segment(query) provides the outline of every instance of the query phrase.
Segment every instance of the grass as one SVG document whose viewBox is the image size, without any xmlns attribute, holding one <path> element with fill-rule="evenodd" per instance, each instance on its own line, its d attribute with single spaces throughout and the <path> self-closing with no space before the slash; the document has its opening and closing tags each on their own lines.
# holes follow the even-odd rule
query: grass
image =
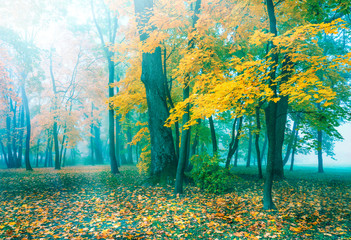
<svg viewBox="0 0 351 240">
<path fill-rule="evenodd" d="M 46 168 L 28 172 L 21 170 L 0 170 L 0 239 L 200 239 L 268 239 L 272 238 L 283 239 L 351 239 L 351 173 L 335 171 L 319 174 L 313 169 L 298 169 L 294 172 L 286 172 L 286 180 L 274 183 L 274 199 L 279 211 L 269 212 L 262 210 L 262 193 L 263 181 L 256 178 L 256 168 L 239 167 L 232 170 L 238 177 L 235 181 L 233 191 L 228 193 L 219 195 L 207 194 L 192 186 L 187 187 L 183 197 L 174 197 L 172 186 L 142 187 L 143 180 L 134 166 L 121 167 L 121 175 L 114 176 L 109 173 L 108 167 L 102 166 L 93 167 L 72 167 L 58 171 Z"/>
</svg>

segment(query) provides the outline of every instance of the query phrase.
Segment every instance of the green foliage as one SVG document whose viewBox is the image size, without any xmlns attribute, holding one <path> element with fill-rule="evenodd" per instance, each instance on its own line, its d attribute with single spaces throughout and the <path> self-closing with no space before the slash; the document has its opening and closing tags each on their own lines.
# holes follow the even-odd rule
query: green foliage
<svg viewBox="0 0 351 240">
<path fill-rule="evenodd" d="M 231 188 L 231 184 L 233 181 L 234 177 L 228 169 L 224 168 L 219 164 L 225 162 L 217 156 L 212 157 L 207 154 L 202 155 L 197 155 L 192 158 L 191 161 L 193 165 L 193 168 L 190 173 L 195 183 L 199 188 L 204 190 L 210 193 L 223 193 L 227 191 Z"/>
</svg>

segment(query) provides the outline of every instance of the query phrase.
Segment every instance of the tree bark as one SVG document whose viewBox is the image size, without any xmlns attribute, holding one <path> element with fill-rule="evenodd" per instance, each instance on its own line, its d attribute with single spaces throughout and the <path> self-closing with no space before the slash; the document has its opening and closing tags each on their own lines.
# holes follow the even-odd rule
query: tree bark
<svg viewBox="0 0 351 240">
<path fill-rule="evenodd" d="M 100 128 L 100 124 L 98 121 L 97 125 L 94 125 L 94 145 L 95 151 L 96 163 L 99 164 L 103 164 L 102 148 L 101 137 Z"/>
<path fill-rule="evenodd" d="M 185 124 L 190 120 L 190 106 L 191 105 L 187 104 L 185 113 L 183 116 L 182 122 L 183 128 L 181 138 L 181 145 L 176 176 L 175 189 L 175 194 L 182 194 L 183 192 L 184 171 L 187 163 L 189 159 L 190 145 L 190 127 L 184 128 Z M 191 76 L 187 75 L 184 82 L 183 89 L 183 99 L 184 101 L 188 99 L 190 94 L 190 77 Z M 197 14 L 198 16 L 201 4 L 201 0 L 197 0 L 195 4 L 192 26 L 192 30 L 195 31 L 195 25 L 198 19 Z M 189 39 L 188 50 L 194 49 L 194 39 Z"/>
<path fill-rule="evenodd" d="M 163 65 L 164 81 L 167 98 L 171 108 L 173 108 L 175 107 L 171 96 L 171 89 L 172 85 L 173 84 L 168 85 L 167 71 L 167 54 L 166 47 L 164 47 L 164 52 L 163 50 L 164 55 L 163 60 Z M 180 147 L 180 138 L 179 123 L 177 120 L 175 123 L 175 147 L 176 159 L 179 159 Z M 172 79 L 171 82 L 172 83 Z"/>
<path fill-rule="evenodd" d="M 11 141 L 11 119 L 9 114 L 7 114 L 6 119 L 6 123 L 7 141 L 7 151 L 8 167 L 10 168 L 14 168 L 15 166 L 14 157 L 12 152 Z"/>
<path fill-rule="evenodd" d="M 127 122 L 127 140 L 128 144 L 127 147 L 127 163 L 129 164 L 133 164 L 133 158 L 132 149 L 132 145 L 130 144 L 132 141 L 132 132 L 130 118 L 130 113 L 128 112 L 126 116 Z"/>
<path fill-rule="evenodd" d="M 249 137 L 248 148 L 248 152 L 246 164 L 246 167 L 250 167 L 251 158 L 252 144 L 252 135 L 251 124 L 250 122 L 249 130 Z M 249 120 L 250 121 L 251 123 L 251 120 Z"/>
<path fill-rule="evenodd" d="M 28 101 L 24 85 L 22 85 L 22 99 L 26 114 L 26 127 L 27 133 L 26 131 L 25 155 L 25 163 L 26 169 L 27 171 L 31 171 L 33 170 L 30 163 L 30 159 L 29 155 L 30 151 L 30 142 L 31 130 L 30 113 Z"/>
<path fill-rule="evenodd" d="M 153 53 L 143 52 L 142 55 L 142 69 L 141 80 L 145 86 L 149 118 L 148 121 L 148 126 L 150 134 L 151 146 L 151 164 L 149 174 L 151 183 L 166 182 L 174 179 L 176 170 L 177 161 L 175 157 L 175 151 L 171 129 L 164 126 L 165 121 L 169 117 L 166 100 L 166 94 L 163 80 L 164 78 L 162 66 L 161 49 L 160 47 L 156 47 Z M 149 34 L 143 31 L 144 28 L 149 21 L 153 7 L 153 0 L 134 0 L 135 12 L 137 19 L 137 23 L 139 28 L 140 40 L 142 42 L 149 38 Z"/>
<path fill-rule="evenodd" d="M 115 141 L 114 130 L 115 132 L 114 125 L 114 111 L 113 107 L 110 102 L 109 105 L 109 150 L 111 169 L 111 174 L 115 174 L 119 173 L 116 156 L 115 149 Z M 114 83 L 114 75 L 115 69 L 114 62 L 112 62 L 111 57 L 110 55 L 108 58 L 109 82 L 109 86 L 108 88 L 109 98 L 112 98 L 114 95 L 114 90 L 112 86 L 110 85 Z"/>
<path fill-rule="evenodd" d="M 274 167 L 276 160 L 276 126 L 277 108 L 277 104 L 272 101 L 270 101 L 267 108 L 265 110 L 265 114 L 266 124 L 268 139 L 268 151 L 266 172 L 267 172 L 265 181 L 264 185 L 263 198 L 263 207 L 265 210 L 276 209 L 272 199 L 272 191 L 274 172 Z M 266 4 L 269 20 L 270 28 L 270 32 L 275 36 L 277 35 L 276 22 L 274 6 L 272 0 L 266 0 Z M 276 85 L 272 82 L 275 78 L 276 71 L 276 67 L 278 63 L 278 57 L 277 53 L 273 53 L 272 56 L 273 63 L 270 70 L 270 87 L 276 97 L 277 92 Z M 274 49 L 275 47 L 272 42 L 269 43 Z"/>
<path fill-rule="evenodd" d="M 105 42 L 103 33 L 96 19 L 94 9 L 93 0 L 91 0 L 91 8 L 94 21 L 96 27 L 100 38 L 102 48 L 103 48 L 108 64 L 108 72 L 109 76 L 108 77 L 109 81 L 108 88 L 108 95 L 111 99 L 114 95 L 114 90 L 113 86 L 110 86 L 114 83 L 115 71 L 115 64 L 113 60 L 114 53 L 109 50 Z M 112 105 L 109 101 L 109 129 L 108 134 L 109 132 L 109 153 L 111 169 L 111 174 L 115 174 L 119 173 L 118 165 L 116 155 L 115 142 L 115 138 L 114 133 L 115 135 L 114 122 L 114 110 Z M 113 44 L 115 43 L 117 28 L 118 30 L 118 23 L 116 15 L 113 19 L 113 24 L 110 17 L 108 23 L 109 24 L 108 28 L 109 42 Z"/>
<path fill-rule="evenodd" d="M 54 115 L 53 134 L 54 141 L 55 155 L 55 169 L 60 171 L 61 167 L 59 151 L 58 135 L 57 116 L 57 104 L 58 100 L 57 97 L 57 93 L 54 75 L 53 73 L 52 54 L 53 49 L 51 49 L 50 52 L 50 73 L 52 82 L 52 86 L 54 95 L 54 108 L 53 106 L 54 113 L 55 117 Z"/>
<path fill-rule="evenodd" d="M 318 130 L 317 133 L 317 143 L 318 159 L 318 173 L 322 173 L 324 172 L 323 165 L 323 155 L 322 148 L 323 134 L 322 130 Z"/>
<path fill-rule="evenodd" d="M 25 108 L 22 103 L 22 106 L 20 112 L 21 112 L 20 117 L 20 128 L 18 136 L 19 136 L 19 143 L 17 161 L 17 166 L 20 167 L 22 166 L 22 162 L 23 148 L 23 142 L 24 128 L 25 112 Z"/>
<path fill-rule="evenodd" d="M 255 141 L 256 153 L 257 159 L 258 171 L 258 175 L 259 179 L 262 179 L 263 177 L 262 170 L 262 166 L 260 150 L 259 143 L 259 138 L 261 130 L 260 115 L 260 108 L 259 106 L 255 108 L 256 119 L 257 131 L 255 135 Z"/>
<path fill-rule="evenodd" d="M 211 136 L 212 143 L 213 149 L 213 156 L 215 156 L 217 152 L 218 148 L 216 136 L 214 124 L 212 116 L 210 116 L 209 119 L 210 128 Z"/>
<path fill-rule="evenodd" d="M 232 136 L 231 141 L 229 145 L 229 148 L 226 161 L 225 168 L 229 168 L 231 160 L 234 154 L 236 153 L 235 162 L 234 161 L 234 166 L 237 166 L 237 155 L 238 149 L 239 139 L 241 132 L 243 118 L 241 116 L 239 119 L 236 118 L 234 121 L 232 131 Z M 239 120 L 238 125 L 237 122 L 238 120 Z M 235 130 L 236 128 L 236 132 L 235 134 Z"/>
<path fill-rule="evenodd" d="M 264 159 L 265 160 L 268 158 L 264 156 L 266 155 L 265 154 L 267 147 L 268 142 L 268 138 L 267 134 L 265 134 L 265 138 L 262 148 L 261 157 L 260 155 L 261 161 L 262 163 Z"/>
<path fill-rule="evenodd" d="M 285 166 L 289 159 L 292 148 L 294 142 L 294 138 L 297 130 L 297 127 L 299 123 L 299 118 L 297 118 L 294 122 L 292 131 L 291 138 L 288 144 L 287 149 L 283 162 L 283 166 Z"/>
<path fill-rule="evenodd" d="M 291 160 L 290 171 L 293 171 L 294 161 L 295 154 L 297 145 L 298 135 L 298 130 L 297 130 L 294 137 L 294 142 L 293 147 Z"/>
</svg>

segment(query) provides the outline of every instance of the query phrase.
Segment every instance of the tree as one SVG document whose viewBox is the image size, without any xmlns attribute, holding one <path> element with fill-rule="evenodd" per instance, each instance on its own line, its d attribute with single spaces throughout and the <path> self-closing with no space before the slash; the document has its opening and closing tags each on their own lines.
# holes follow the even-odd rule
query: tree
<svg viewBox="0 0 351 240">
<path fill-rule="evenodd" d="M 182 194 L 183 192 L 184 171 L 185 171 L 186 164 L 188 160 L 190 148 L 190 129 L 186 125 L 190 118 L 190 108 L 189 103 L 186 107 L 186 112 L 183 116 L 183 128 L 181 138 L 181 145 L 179 153 L 179 157 L 176 176 L 175 189 L 175 194 Z M 200 10 L 201 4 L 201 0 L 197 0 L 195 3 L 194 13 L 192 21 L 192 27 L 193 31 L 197 31 L 196 30 L 195 26 L 198 19 L 198 15 Z M 183 100 L 185 101 L 189 98 L 190 90 L 190 85 L 189 87 L 190 82 L 189 80 L 190 76 L 188 74 L 186 80 L 185 78 L 183 89 Z M 192 50 L 195 46 L 194 39 L 189 39 L 188 50 Z M 213 155 L 217 153 L 216 152 L 217 144 L 216 141 L 213 143 L 214 149 Z M 213 135 L 214 133 L 214 129 L 213 122 L 212 120 L 211 133 L 213 127 Z M 214 140 L 216 139 L 214 134 Z M 210 121 L 212 118 L 210 116 Z"/>
<path fill-rule="evenodd" d="M 152 178 L 152 182 L 165 182 L 168 178 L 173 179 L 175 175 L 176 163 L 175 153 L 171 129 L 164 126 L 165 121 L 169 116 L 166 103 L 166 94 L 162 64 L 161 52 L 161 48 L 158 46 L 151 50 L 152 52 L 142 51 L 142 67 L 141 80 L 145 86 L 148 110 L 149 119 L 148 119 L 151 144 L 151 160 L 150 177 Z M 140 41 L 145 43 L 148 39 L 150 35 L 144 29 L 151 27 L 152 30 L 154 28 L 148 25 L 152 12 L 153 6 L 153 0 L 134 0 L 135 12 L 137 16 L 137 20 L 139 31 Z"/>
<path fill-rule="evenodd" d="M 105 6 L 107 10 L 106 9 L 108 20 L 108 24 L 107 28 L 108 30 L 108 43 L 105 39 L 101 27 L 98 23 L 95 15 L 94 4 L 94 0 L 91 0 L 91 8 L 94 21 L 95 25 L 97 29 L 101 44 L 102 48 L 103 48 L 108 65 L 109 81 L 108 90 L 109 98 L 112 98 L 114 95 L 114 91 L 113 86 L 115 75 L 115 64 L 113 60 L 114 56 L 114 52 L 109 49 L 109 44 L 114 44 L 116 40 L 117 31 L 118 27 L 118 20 L 117 15 L 113 13 Z M 109 152 L 111 167 L 111 171 L 113 175 L 119 173 L 116 155 L 115 146 L 115 142 L 114 115 L 114 111 L 113 107 L 111 103 L 109 103 Z"/>
</svg>

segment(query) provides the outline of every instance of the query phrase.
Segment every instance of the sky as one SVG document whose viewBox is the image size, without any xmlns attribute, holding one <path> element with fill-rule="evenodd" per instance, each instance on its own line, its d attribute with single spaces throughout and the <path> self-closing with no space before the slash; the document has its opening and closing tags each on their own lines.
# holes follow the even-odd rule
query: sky
<svg viewBox="0 0 351 240">
<path fill-rule="evenodd" d="M 323 155 L 324 165 L 325 168 L 334 168 L 347 167 L 351 167 L 351 123 L 348 123 L 341 126 L 337 129 L 345 139 L 342 141 L 335 142 L 334 152 L 335 156 L 334 155 L 335 160 L 330 157 Z M 296 155 L 295 160 L 296 165 L 310 165 L 317 166 L 317 155 L 313 153 L 314 154 L 305 155 L 299 154 L 301 155 Z"/>
</svg>

